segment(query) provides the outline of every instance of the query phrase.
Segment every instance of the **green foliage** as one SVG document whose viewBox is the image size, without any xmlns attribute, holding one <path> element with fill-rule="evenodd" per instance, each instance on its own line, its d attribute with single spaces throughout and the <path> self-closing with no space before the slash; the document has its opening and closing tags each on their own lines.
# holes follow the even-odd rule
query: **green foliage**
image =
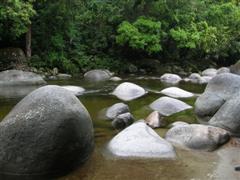
<svg viewBox="0 0 240 180">
<path fill-rule="evenodd" d="M 132 48 L 138 50 L 142 50 L 150 54 L 159 52 L 162 50 L 161 43 L 161 24 L 162 23 L 153 21 L 144 17 L 140 17 L 132 24 L 126 21 L 122 22 L 119 27 L 117 31 L 118 32 L 118 36 L 116 38 L 116 42 L 121 45 L 123 46 L 123 45 L 127 44 Z"/>
<path fill-rule="evenodd" d="M 24 33 L 27 32 L 29 24 L 31 24 L 31 20 L 30 20 L 33 15 L 35 15 L 35 11 L 33 8 L 33 4 L 32 6 L 33 1 L 29 0 L 30 1 L 14 0 L 2 0 L 0 4 L 0 40 L 9 38 L 11 39 L 15 39 L 19 37 Z"/>
<path fill-rule="evenodd" d="M 83 71 L 96 68 L 107 68 L 113 70 L 120 71 L 126 67 L 126 58 L 130 64 L 140 58 L 147 59 L 157 59 L 178 62 L 189 61 L 193 59 L 198 61 L 208 59 L 203 63 L 222 62 L 231 62 L 240 58 L 240 5 L 238 0 L 144 0 L 53 0 L 49 1 L 45 0 L 40 0 L 36 1 L 30 0 L 2 0 L 0 4 L 0 39 L 1 43 L 10 40 L 15 40 L 24 44 L 24 34 L 27 30 L 29 24 L 32 24 L 32 46 L 33 54 L 38 55 L 33 58 L 31 62 L 34 66 L 42 66 L 51 68 L 57 67 L 62 71 L 73 72 Z"/>
</svg>

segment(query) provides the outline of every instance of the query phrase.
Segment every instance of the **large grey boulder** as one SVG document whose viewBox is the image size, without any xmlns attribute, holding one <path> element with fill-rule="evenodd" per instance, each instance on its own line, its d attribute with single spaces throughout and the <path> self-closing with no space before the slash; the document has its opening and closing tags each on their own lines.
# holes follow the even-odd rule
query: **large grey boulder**
<svg viewBox="0 0 240 180">
<path fill-rule="evenodd" d="M 76 97 L 67 90 L 58 86 L 45 86 L 34 91 L 27 96 L 16 105 L 12 110 L 3 120 L 0 124 L 0 174 L 5 173 L 15 175 L 50 175 L 67 172 L 72 169 L 75 168 L 87 160 L 93 149 L 94 143 L 93 128 L 91 119 L 86 109 Z"/>
<path fill-rule="evenodd" d="M 122 83 L 115 88 L 112 94 L 116 96 L 120 99 L 124 101 L 130 101 L 138 98 L 144 96 L 147 92 L 141 87 L 133 83 L 127 82 L 123 82 L 125 83 Z"/>
<path fill-rule="evenodd" d="M 165 116 L 169 116 L 178 112 L 193 108 L 189 105 L 184 102 L 181 101 L 173 98 L 167 97 L 162 97 L 156 100 L 152 103 L 150 104 L 150 108 L 154 110 L 159 112 L 160 114 Z"/>
<path fill-rule="evenodd" d="M 224 144 L 230 139 L 229 133 L 226 130 L 219 128 L 211 126 L 201 125 L 197 124 L 194 124 L 190 125 L 186 125 L 176 126 L 172 128 L 166 133 L 165 138 L 166 140 L 175 145 L 185 149 L 199 150 L 208 151 L 212 151 Z"/>
<path fill-rule="evenodd" d="M 66 89 L 73 93 L 74 95 L 78 96 L 83 94 L 85 90 L 85 89 L 79 86 L 73 86 L 67 85 L 69 86 L 62 86 L 62 88 Z"/>
<path fill-rule="evenodd" d="M 215 126 L 223 128 L 231 132 L 232 135 L 240 136 L 240 119 L 239 115 L 240 109 L 240 92 L 238 92 L 234 94 L 232 98 L 228 100 L 223 104 L 209 121 L 208 123 L 213 126 Z"/>
<path fill-rule="evenodd" d="M 129 108 L 127 104 L 121 103 L 117 103 L 113 105 L 106 110 L 106 116 L 105 114 L 106 118 L 107 118 L 111 120 L 112 120 L 118 116 L 118 115 L 123 114 L 129 112 Z"/>
<path fill-rule="evenodd" d="M 107 70 L 95 69 L 97 70 L 92 70 L 85 73 L 84 75 L 84 79 L 86 79 L 88 81 L 97 82 L 102 81 L 106 81 L 110 79 L 112 75 L 112 73 L 111 73 Z"/>
<path fill-rule="evenodd" d="M 179 75 L 167 73 L 166 73 L 164 74 L 160 77 L 160 79 L 161 81 L 168 84 L 178 84 L 182 79 Z"/>
<path fill-rule="evenodd" d="M 41 85 L 46 84 L 46 83 L 40 75 L 31 72 L 27 72 L 19 70 L 6 70 L 8 71 L 4 71 L 0 72 L 0 86 L 25 85 Z"/>
<path fill-rule="evenodd" d="M 211 80 L 207 86 L 203 94 L 196 100 L 195 107 L 195 112 L 197 116 L 199 121 L 203 123 L 207 123 L 220 109 L 227 101 L 233 98 L 237 100 L 237 94 L 235 93 L 239 92 L 240 86 L 240 76 L 229 73 L 224 73 L 218 75 Z M 232 117 L 234 115 L 233 108 L 232 110 L 227 112 L 227 111 L 221 112 L 224 113 L 228 116 L 227 120 L 229 117 L 236 118 L 236 122 L 238 118 L 238 116 Z M 227 123 L 226 119 L 223 120 Z M 235 111 L 237 110 L 235 106 Z M 232 101 L 230 102 L 234 102 L 236 101 Z"/>
<path fill-rule="evenodd" d="M 135 120 L 132 114 L 128 112 L 128 113 L 121 114 L 114 118 L 114 120 L 112 122 L 112 126 L 116 129 L 120 130 L 125 128 L 132 124 L 134 121 Z"/>
<path fill-rule="evenodd" d="M 189 98 L 194 96 L 194 94 L 190 92 L 184 90 L 177 87 L 170 87 L 165 89 L 164 88 L 161 92 L 162 94 L 175 98 Z"/>
<path fill-rule="evenodd" d="M 122 131 L 118 134 L 111 140 L 107 146 L 107 149 L 113 156 L 121 158 L 175 158 L 176 155 L 173 146 L 162 138 L 142 121 L 138 121 L 132 125 Z"/>
</svg>

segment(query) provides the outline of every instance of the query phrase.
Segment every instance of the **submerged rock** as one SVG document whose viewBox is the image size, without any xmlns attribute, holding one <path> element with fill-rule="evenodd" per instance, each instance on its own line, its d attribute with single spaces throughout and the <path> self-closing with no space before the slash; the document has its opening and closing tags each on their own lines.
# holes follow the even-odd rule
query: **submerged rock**
<svg viewBox="0 0 240 180">
<path fill-rule="evenodd" d="M 224 144 L 230 139 L 229 133 L 226 130 L 219 128 L 211 126 L 200 125 L 196 124 L 191 124 L 193 125 L 176 126 L 170 129 L 166 134 L 165 139 L 175 145 L 185 149 L 201 150 L 206 151 L 212 151 Z"/>
<path fill-rule="evenodd" d="M 85 89 L 79 86 L 63 86 L 61 87 L 70 91 L 75 95 L 78 96 L 83 94 L 85 90 Z"/>
<path fill-rule="evenodd" d="M 107 146 L 107 150 L 114 156 L 121 158 L 175 158 L 176 156 L 173 146 L 162 138 L 142 121 L 138 121 L 132 125 L 122 131 L 118 134 L 111 140 Z"/>
<path fill-rule="evenodd" d="M 155 111 L 150 114 L 149 115 L 145 120 L 146 124 L 153 128 L 165 127 L 166 125 L 166 120 L 165 122 L 163 118 L 158 111 Z"/>
<path fill-rule="evenodd" d="M 121 114 L 114 118 L 114 120 L 112 122 L 112 126 L 116 129 L 120 130 L 125 128 L 132 124 L 134 121 L 135 120 L 133 116 L 129 112 L 127 113 Z"/>
<path fill-rule="evenodd" d="M 183 79 L 181 77 L 175 74 L 166 73 L 160 77 L 161 81 L 165 83 L 172 84 L 177 84 Z"/>
<path fill-rule="evenodd" d="M 107 109 L 106 113 L 105 117 L 106 115 L 106 118 L 113 120 L 115 118 L 119 115 L 122 114 L 129 112 L 129 108 L 128 105 L 127 105 L 123 103 L 117 103 L 113 105 Z"/>
<path fill-rule="evenodd" d="M 112 94 L 116 96 L 120 99 L 124 101 L 130 101 L 138 98 L 144 96 L 147 92 L 141 87 L 133 83 L 127 82 L 123 82 L 125 83 L 122 83 L 116 87 Z"/>
<path fill-rule="evenodd" d="M 92 121 L 86 109 L 77 98 L 77 97 L 68 91 L 58 86 L 45 86 L 34 91 L 27 96 L 16 105 L 0 124 L 0 170 L 1 174 L 5 173 L 15 175 L 49 175 L 67 172 L 78 166 L 87 160 L 94 147 Z"/>
<path fill-rule="evenodd" d="M 175 98 L 189 98 L 194 96 L 194 94 L 190 92 L 183 90 L 177 87 L 169 87 L 171 88 L 167 88 L 161 91 L 162 94 Z"/>
<path fill-rule="evenodd" d="M 41 85 L 46 84 L 46 83 L 40 75 L 31 72 L 27 72 L 19 70 L 6 70 L 8 71 L 4 71 L 0 72 L 0 86 L 5 86 L 24 85 Z"/>
<path fill-rule="evenodd" d="M 112 73 L 111 73 L 107 70 L 95 69 L 97 70 L 92 70 L 85 73 L 84 75 L 84 79 L 88 80 L 86 81 L 98 82 L 102 81 L 106 81 L 110 79 L 112 75 Z"/>
<path fill-rule="evenodd" d="M 190 109 L 193 107 L 181 101 L 173 98 L 167 97 L 162 97 L 156 100 L 152 103 L 150 104 L 150 108 L 154 110 L 159 112 L 160 114 L 165 116 L 169 116 L 175 113 L 189 109 Z"/>
</svg>

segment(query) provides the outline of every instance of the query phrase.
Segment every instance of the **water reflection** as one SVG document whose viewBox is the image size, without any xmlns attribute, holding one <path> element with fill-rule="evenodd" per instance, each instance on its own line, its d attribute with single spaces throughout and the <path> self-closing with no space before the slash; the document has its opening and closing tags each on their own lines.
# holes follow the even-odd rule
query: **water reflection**
<svg viewBox="0 0 240 180">
<path fill-rule="evenodd" d="M 34 90 L 40 87 L 41 86 L 3 86 L 5 87 L 0 87 L 0 97 L 3 98 L 11 99 L 12 98 L 21 98 L 25 96 Z"/>
</svg>

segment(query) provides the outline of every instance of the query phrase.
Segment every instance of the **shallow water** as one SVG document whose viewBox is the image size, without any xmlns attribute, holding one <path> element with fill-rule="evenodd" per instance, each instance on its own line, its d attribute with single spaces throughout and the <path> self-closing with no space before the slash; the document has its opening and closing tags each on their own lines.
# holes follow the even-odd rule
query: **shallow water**
<svg viewBox="0 0 240 180">
<path fill-rule="evenodd" d="M 113 130 L 109 121 L 104 120 L 102 115 L 104 109 L 120 101 L 109 93 L 121 82 L 91 83 L 86 82 L 80 79 L 76 79 L 69 81 L 49 81 L 48 84 L 67 85 L 74 85 L 81 86 L 86 89 L 86 93 L 78 97 L 88 110 L 92 118 L 95 132 L 95 149 L 89 161 L 83 166 L 71 173 L 58 179 L 60 180 L 108 180 L 112 179 L 117 180 L 145 180 L 174 179 L 183 180 L 228 179 L 232 180 L 236 179 L 240 179 L 240 173 L 233 170 L 235 165 L 240 164 L 240 141 L 235 141 L 214 152 L 199 152 L 176 149 L 177 153 L 177 160 L 151 160 L 147 159 L 137 160 L 119 160 L 110 158 L 103 153 L 105 146 L 108 142 L 119 131 Z M 158 92 L 168 86 L 161 83 L 158 78 L 150 77 L 134 77 L 125 78 L 123 82 L 133 82 L 145 88 L 149 93 L 143 97 L 127 103 L 132 113 L 136 119 L 141 119 L 146 117 L 151 111 L 148 106 L 152 102 L 161 96 Z M 37 87 L 18 87 L 20 88 L 0 89 L 0 120 L 10 111 L 12 107 L 24 97 L 25 95 Z M 167 118 L 169 123 L 179 120 L 191 123 L 197 123 L 192 109 Z M 179 87 L 185 90 L 199 94 L 203 92 L 205 87 L 203 86 L 185 83 L 180 83 Z M 167 129 L 157 129 L 156 132 L 163 137 Z M 195 98 L 181 100 L 193 105 Z"/>
</svg>

